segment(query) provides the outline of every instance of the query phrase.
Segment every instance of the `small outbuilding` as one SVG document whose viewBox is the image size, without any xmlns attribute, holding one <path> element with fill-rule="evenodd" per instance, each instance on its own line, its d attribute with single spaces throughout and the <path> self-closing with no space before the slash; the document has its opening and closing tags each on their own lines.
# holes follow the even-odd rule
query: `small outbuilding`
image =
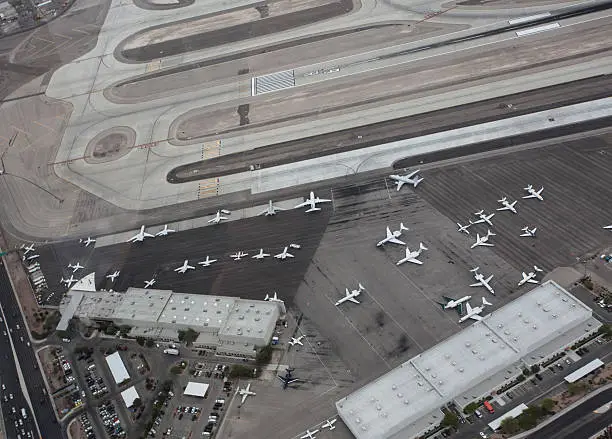
<svg viewBox="0 0 612 439">
<path fill-rule="evenodd" d="M 127 408 L 129 408 L 133 406 L 135 400 L 140 398 L 134 386 L 131 386 L 131 387 L 121 392 L 121 395 Z"/>
<path fill-rule="evenodd" d="M 184 395 L 188 396 L 192 396 L 204 398 L 208 394 L 209 384 L 204 383 L 192 382 L 188 382 L 184 392 Z"/>
</svg>

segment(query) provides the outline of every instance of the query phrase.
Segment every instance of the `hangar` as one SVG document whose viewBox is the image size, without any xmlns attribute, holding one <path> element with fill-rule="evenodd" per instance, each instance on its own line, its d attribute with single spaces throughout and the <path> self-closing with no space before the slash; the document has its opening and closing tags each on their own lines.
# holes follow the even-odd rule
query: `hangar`
<svg viewBox="0 0 612 439">
<path fill-rule="evenodd" d="M 444 416 L 439 408 L 452 401 L 461 407 L 476 399 L 487 395 L 521 373 L 523 367 L 543 362 L 560 350 L 599 328 L 600 322 L 593 318 L 591 309 L 553 281 L 547 281 L 456 334 L 340 400 L 335 403 L 339 414 L 356 438 L 363 439 L 385 438 L 406 439 L 415 437 L 438 425 Z"/>
</svg>

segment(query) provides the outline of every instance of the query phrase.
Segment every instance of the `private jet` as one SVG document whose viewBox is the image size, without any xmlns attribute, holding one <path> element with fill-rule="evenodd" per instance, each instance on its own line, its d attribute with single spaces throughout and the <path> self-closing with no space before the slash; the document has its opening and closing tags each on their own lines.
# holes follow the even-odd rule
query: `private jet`
<svg viewBox="0 0 612 439">
<path fill-rule="evenodd" d="M 462 225 L 458 222 L 456 222 L 456 223 L 458 227 L 458 232 L 461 232 L 466 234 L 469 235 L 470 233 L 468 229 L 468 228 L 474 224 L 471 220 L 469 220 L 469 224 L 465 225 Z"/>
<path fill-rule="evenodd" d="M 337 418 L 333 418 L 335 419 L 328 420 L 320 426 L 323 428 L 329 428 L 330 431 L 335 429 L 337 427 L 334 425 L 337 420 Z"/>
<path fill-rule="evenodd" d="M 446 296 L 442 296 L 446 303 L 440 303 L 443 309 L 452 309 L 452 308 L 456 309 L 460 316 L 463 314 L 463 304 L 471 299 L 472 296 L 465 296 L 459 299 L 454 299 Z"/>
<path fill-rule="evenodd" d="M 540 193 L 542 193 L 544 188 L 543 187 L 538 191 L 535 190 L 531 184 L 528 185 L 528 186 L 523 189 L 529 193 L 530 194 L 522 197 L 523 199 L 536 198 L 539 200 L 543 200 L 543 198 Z"/>
<path fill-rule="evenodd" d="M 315 198 L 314 192 L 311 191 L 310 194 L 309 199 L 308 199 L 302 203 L 298 204 L 295 208 L 296 209 L 307 206 L 310 206 L 310 208 L 304 212 L 308 213 L 321 210 L 321 208 L 317 208 L 316 205 L 318 203 L 322 203 L 331 202 L 331 200 L 329 199 L 323 199 L 316 197 Z"/>
<path fill-rule="evenodd" d="M 244 403 L 248 396 L 255 396 L 256 394 L 255 392 L 251 391 L 250 390 L 251 383 L 248 383 L 246 387 L 246 388 L 238 390 L 238 394 L 242 396 L 241 405 L 244 404 Z"/>
<path fill-rule="evenodd" d="M 269 296 L 267 293 L 264 299 L 264 301 L 279 302 L 283 302 L 282 300 L 277 297 L 277 291 L 276 293 L 275 291 L 273 296 Z"/>
<path fill-rule="evenodd" d="M 306 433 L 302 436 L 301 435 L 301 439 L 316 439 L 316 438 L 315 434 L 320 431 L 317 429 L 313 431 L 311 431 L 307 429 Z"/>
<path fill-rule="evenodd" d="M 260 252 L 252 257 L 254 259 L 262 260 L 266 257 L 272 256 L 270 254 L 264 253 L 263 249 L 260 249 Z"/>
<path fill-rule="evenodd" d="M 399 230 L 391 232 L 390 228 L 387 225 L 386 232 L 386 237 L 377 243 L 376 246 L 378 247 L 382 246 L 387 243 L 392 243 L 400 245 L 406 245 L 406 243 L 398 239 L 402 234 L 403 231 L 408 231 L 409 229 L 402 224 L 404 223 L 400 223 L 400 227 Z"/>
<path fill-rule="evenodd" d="M 288 342 L 290 346 L 294 346 L 294 345 L 298 344 L 303 347 L 303 343 L 300 341 L 306 336 L 304 335 L 303 335 L 296 338 L 291 337 L 291 340 Z"/>
<path fill-rule="evenodd" d="M 62 277 L 60 281 L 61 283 L 65 283 L 68 288 L 70 288 L 72 284 L 77 282 L 79 281 L 72 276 L 70 278 L 66 279 L 65 279 Z"/>
<path fill-rule="evenodd" d="M 483 223 L 487 223 L 490 226 L 492 226 L 492 222 L 490 220 L 495 214 L 493 213 L 489 215 L 484 214 L 484 210 L 479 211 L 474 214 L 480 218 L 478 220 L 473 222 L 473 224 Z"/>
<path fill-rule="evenodd" d="M 480 267 L 477 267 L 471 270 L 470 270 L 474 275 L 474 279 L 479 281 L 475 283 L 470 285 L 472 287 L 477 287 L 481 286 L 487 289 L 491 294 L 495 295 L 494 289 L 491 287 L 489 283 L 493 277 L 493 275 L 491 275 L 487 278 L 485 278 L 482 274 L 478 272 L 479 268 Z"/>
<path fill-rule="evenodd" d="M 388 177 L 394 180 L 397 186 L 397 191 L 401 190 L 402 186 L 406 184 L 412 185 L 415 189 L 419 183 L 423 181 L 423 177 L 417 175 L 420 170 L 416 170 L 405 175 L 397 175 L 393 174 Z"/>
<path fill-rule="evenodd" d="M 116 278 L 120 275 L 120 271 L 116 271 L 111 274 L 106 276 L 107 279 L 111 279 L 111 282 L 114 282 Z"/>
<path fill-rule="evenodd" d="M 511 203 L 507 201 L 507 197 L 504 197 L 501 199 L 497 201 L 502 204 L 503 207 L 502 207 L 495 210 L 500 211 L 508 210 L 516 214 L 517 212 L 514 206 L 518 203 L 515 199 L 515 201 Z"/>
<path fill-rule="evenodd" d="M 398 266 L 406 262 L 410 262 L 415 264 L 422 265 L 422 261 L 417 259 L 421 254 L 425 250 L 429 249 L 421 242 L 417 251 L 410 251 L 407 246 L 406 249 L 405 257 L 399 260 L 396 264 Z"/>
<path fill-rule="evenodd" d="M 223 214 L 231 214 L 230 210 L 226 210 L 222 209 L 223 210 L 218 210 L 216 214 L 212 219 L 208 220 L 208 223 L 217 224 L 218 224 L 223 220 L 227 220 L 230 218 L 220 215 Z"/>
<path fill-rule="evenodd" d="M 265 216 L 271 216 L 276 215 L 277 211 L 283 211 L 287 209 L 285 209 L 274 206 L 273 202 L 274 201 L 270 200 L 269 201 L 268 207 L 259 213 L 258 215 L 262 215 L 265 214 Z"/>
<path fill-rule="evenodd" d="M 78 261 L 76 265 L 68 264 L 68 268 L 70 268 L 73 270 L 73 274 L 74 273 L 80 269 L 85 268 L 83 265 L 82 267 Z"/>
<path fill-rule="evenodd" d="M 359 282 L 359 289 L 350 291 L 347 287 L 346 290 L 345 296 L 338 300 L 335 304 L 335 306 L 338 306 L 343 303 L 347 301 L 350 301 L 354 303 L 359 304 L 360 302 L 355 299 L 356 296 L 357 298 L 364 289 L 364 288 Z"/>
<path fill-rule="evenodd" d="M 160 231 L 155 234 L 155 236 L 159 237 L 160 236 L 166 236 L 170 233 L 174 233 L 176 231 L 172 229 L 169 229 L 167 225 L 164 225 L 164 228 Z"/>
<path fill-rule="evenodd" d="M 146 238 L 151 238 L 156 237 L 153 235 L 145 232 L 145 227 L 146 226 L 142 225 L 140 231 L 135 235 L 127 240 L 127 242 L 141 242 Z"/>
<path fill-rule="evenodd" d="M 469 319 L 477 320 L 478 321 L 482 320 L 482 318 L 479 314 L 483 312 L 485 305 L 491 306 L 493 304 L 489 303 L 483 296 L 482 301 L 482 305 L 477 307 L 472 308 L 470 304 L 466 302 L 466 314 L 460 318 L 459 323 L 461 323 Z"/>
<path fill-rule="evenodd" d="M 283 390 L 287 389 L 287 387 L 291 384 L 295 382 L 302 381 L 298 378 L 292 377 L 292 373 L 294 369 L 288 368 L 286 369 L 286 373 L 284 376 L 278 375 L 277 376 L 279 380 L 283 383 Z"/>
<path fill-rule="evenodd" d="M 522 279 L 518 282 L 518 286 L 522 286 L 523 284 L 528 283 L 539 284 L 539 282 L 534 278 L 537 276 L 536 273 L 532 271 L 527 274 L 524 272 L 522 272 Z"/>
<path fill-rule="evenodd" d="M 248 253 L 240 251 L 237 252 L 229 256 L 235 261 L 241 260 L 243 257 L 248 256 Z"/>
<path fill-rule="evenodd" d="M 203 261 L 198 262 L 198 264 L 203 266 L 206 267 L 210 266 L 211 265 L 218 260 L 216 259 L 209 259 L 211 258 L 207 255 L 206 259 Z"/>
<path fill-rule="evenodd" d="M 154 278 L 150 279 L 152 280 L 145 281 L 145 285 L 144 288 L 146 289 L 150 287 L 156 283 L 156 279 Z"/>
<path fill-rule="evenodd" d="M 494 246 L 494 244 L 488 242 L 490 236 L 496 236 L 496 234 L 491 232 L 492 231 L 488 230 L 486 235 L 481 237 L 478 233 L 477 235 L 475 244 L 470 245 L 472 249 L 478 246 Z"/>
<path fill-rule="evenodd" d="M 84 246 L 87 247 L 91 244 L 96 242 L 96 239 L 92 239 L 91 237 L 88 237 L 86 240 L 80 239 L 79 240 L 80 243 L 84 243 Z"/>
<path fill-rule="evenodd" d="M 535 237 L 536 231 L 537 231 L 537 227 L 532 228 L 534 229 L 529 229 L 529 227 L 527 225 L 520 230 L 524 233 L 520 234 L 521 237 Z"/>
<path fill-rule="evenodd" d="M 29 245 L 31 246 L 26 246 L 22 249 L 24 249 L 24 255 L 28 254 L 29 252 L 33 252 L 35 249 L 34 244 Z"/>
<path fill-rule="evenodd" d="M 194 269 L 195 271 L 195 267 L 188 264 L 188 260 L 184 260 L 184 264 L 174 269 L 174 271 L 179 273 L 183 274 L 188 270 Z"/>
<path fill-rule="evenodd" d="M 284 247 L 284 248 L 283 252 L 280 253 L 275 255 L 275 256 L 273 257 L 281 260 L 285 260 L 288 256 L 290 258 L 294 258 L 294 255 L 288 253 L 288 247 Z"/>
</svg>

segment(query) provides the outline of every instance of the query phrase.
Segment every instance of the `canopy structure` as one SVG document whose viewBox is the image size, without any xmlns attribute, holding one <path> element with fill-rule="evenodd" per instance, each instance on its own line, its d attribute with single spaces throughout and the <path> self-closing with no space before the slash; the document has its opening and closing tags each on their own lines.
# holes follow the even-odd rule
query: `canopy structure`
<svg viewBox="0 0 612 439">
<path fill-rule="evenodd" d="M 125 381 L 130 378 L 129 374 L 122 360 L 118 351 L 106 357 L 106 361 L 116 383 L 119 384 Z"/>
<path fill-rule="evenodd" d="M 121 391 L 121 395 L 127 408 L 128 408 L 132 407 L 135 400 L 139 398 L 140 398 L 134 386 L 132 386 L 122 392 Z"/>
<path fill-rule="evenodd" d="M 201 397 L 205 397 L 209 387 L 209 384 L 204 383 L 192 382 L 188 382 L 183 395 Z"/>
</svg>

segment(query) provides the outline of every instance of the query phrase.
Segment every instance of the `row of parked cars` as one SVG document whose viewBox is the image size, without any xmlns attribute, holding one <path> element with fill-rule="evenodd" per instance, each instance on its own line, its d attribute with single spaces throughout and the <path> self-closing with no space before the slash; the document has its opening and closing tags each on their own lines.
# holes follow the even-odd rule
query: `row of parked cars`
<svg viewBox="0 0 612 439">
<path fill-rule="evenodd" d="M 87 371 L 85 374 L 85 378 L 89 389 L 94 397 L 99 397 L 103 395 L 108 392 L 108 389 L 104 382 L 103 378 L 98 375 L 96 371 L 96 364 L 92 364 L 87 367 Z"/>
<path fill-rule="evenodd" d="M 176 414 L 178 415 L 178 419 L 181 420 L 185 416 L 191 416 L 193 421 L 197 420 L 198 417 L 201 412 L 201 408 L 193 406 L 179 406 L 177 409 Z"/>
<path fill-rule="evenodd" d="M 80 418 L 80 421 L 85 434 L 86 439 L 96 439 L 96 436 L 93 430 L 93 427 L 86 413 L 83 413 Z"/>
<path fill-rule="evenodd" d="M 98 407 L 100 417 L 107 432 L 110 438 L 114 439 L 118 438 L 122 438 L 126 437 L 126 433 L 122 426 L 118 416 L 112 402 L 108 401 Z"/>
<path fill-rule="evenodd" d="M 209 438 L 211 437 L 216 426 L 220 418 L 220 411 L 222 411 L 225 403 L 225 399 L 216 399 L 214 404 L 213 409 L 208 418 L 208 424 L 203 428 L 202 436 Z"/>
</svg>

